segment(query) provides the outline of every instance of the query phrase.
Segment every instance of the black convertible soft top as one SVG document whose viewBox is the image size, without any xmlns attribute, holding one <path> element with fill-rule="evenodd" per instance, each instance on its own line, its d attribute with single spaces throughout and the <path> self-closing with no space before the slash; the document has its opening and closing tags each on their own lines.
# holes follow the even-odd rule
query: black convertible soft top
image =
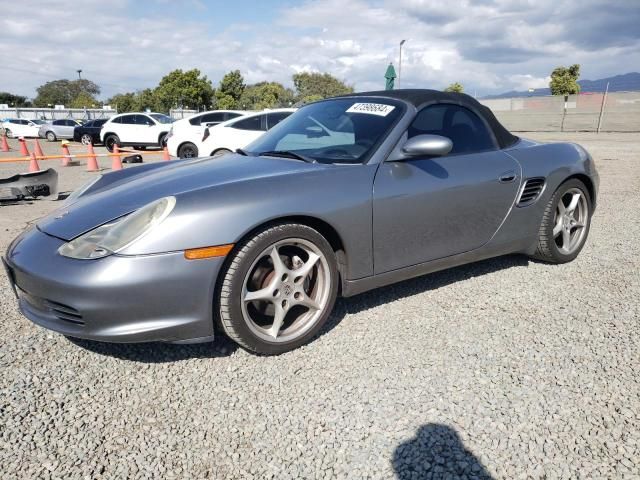
<svg viewBox="0 0 640 480">
<path fill-rule="evenodd" d="M 425 89 L 402 89 L 398 90 L 390 90 L 363 92 L 347 95 L 344 96 L 372 96 L 385 97 L 402 100 L 413 104 L 416 108 L 420 108 L 428 104 L 439 103 L 450 103 L 465 107 L 473 111 L 484 119 L 492 130 L 500 148 L 505 148 L 512 145 L 518 141 L 518 137 L 513 135 L 503 126 L 499 122 L 491 110 L 472 97 L 466 94 Z"/>
</svg>

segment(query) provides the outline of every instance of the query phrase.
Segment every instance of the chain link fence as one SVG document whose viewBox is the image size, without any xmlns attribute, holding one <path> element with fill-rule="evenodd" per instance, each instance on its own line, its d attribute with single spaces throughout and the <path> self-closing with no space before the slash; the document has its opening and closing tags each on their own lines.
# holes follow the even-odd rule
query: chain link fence
<svg viewBox="0 0 640 480">
<path fill-rule="evenodd" d="M 580 95 L 513 98 L 480 100 L 480 102 L 490 108 L 502 124 L 511 131 L 546 131 L 631 132 L 640 132 L 640 92 L 616 92 L 607 94 L 601 93 L 585 93 Z"/>
</svg>

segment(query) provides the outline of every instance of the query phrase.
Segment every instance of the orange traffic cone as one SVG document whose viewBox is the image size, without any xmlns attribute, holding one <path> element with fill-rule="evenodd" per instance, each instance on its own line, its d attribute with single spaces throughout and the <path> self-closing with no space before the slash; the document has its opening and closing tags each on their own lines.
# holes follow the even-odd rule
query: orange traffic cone
<svg viewBox="0 0 640 480">
<path fill-rule="evenodd" d="M 36 158 L 36 157 L 35 153 L 31 153 L 30 156 L 29 173 L 40 171 L 40 167 Z"/>
<path fill-rule="evenodd" d="M 61 142 L 62 152 L 64 156 L 61 163 L 62 166 L 65 167 L 69 166 L 71 162 L 71 156 L 66 142 Z"/>
<path fill-rule="evenodd" d="M 38 139 L 35 139 L 34 142 L 34 150 L 36 157 L 44 157 L 44 154 L 39 143 Z"/>
<path fill-rule="evenodd" d="M 167 146 L 165 146 L 163 150 L 163 160 L 166 161 L 170 161 L 171 159 L 168 150 Z"/>
<path fill-rule="evenodd" d="M 87 159 L 87 171 L 93 172 L 99 170 L 99 168 L 95 154 L 95 152 L 91 143 L 89 143 L 87 147 L 89 147 L 87 149 L 89 157 Z"/>
<path fill-rule="evenodd" d="M 29 156 L 30 154 L 27 147 L 24 137 L 19 137 L 20 147 L 20 154 L 23 156 Z"/>
<path fill-rule="evenodd" d="M 10 148 L 8 144 L 7 139 L 5 134 L 3 134 L 2 137 L 2 141 L 0 147 L 0 151 L 5 152 L 9 152 L 10 150 Z"/>
<path fill-rule="evenodd" d="M 118 146 L 117 144 L 114 144 L 113 149 L 113 153 L 111 154 L 115 156 L 112 157 L 112 168 L 111 166 L 112 171 L 121 170 L 123 169 Z"/>
</svg>

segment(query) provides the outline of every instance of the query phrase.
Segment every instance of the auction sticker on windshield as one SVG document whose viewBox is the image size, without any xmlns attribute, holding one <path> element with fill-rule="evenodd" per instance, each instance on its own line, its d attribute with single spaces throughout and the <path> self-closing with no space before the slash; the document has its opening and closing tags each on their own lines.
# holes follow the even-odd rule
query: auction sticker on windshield
<svg viewBox="0 0 640 480">
<path fill-rule="evenodd" d="M 345 113 L 360 113 L 376 115 L 381 116 L 386 116 L 396 108 L 390 105 L 374 103 L 354 103 Z"/>
</svg>

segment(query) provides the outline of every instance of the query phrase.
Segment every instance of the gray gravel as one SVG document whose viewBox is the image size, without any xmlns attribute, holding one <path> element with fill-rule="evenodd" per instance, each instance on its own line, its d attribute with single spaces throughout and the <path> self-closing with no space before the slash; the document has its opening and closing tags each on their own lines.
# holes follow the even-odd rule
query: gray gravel
<svg viewBox="0 0 640 480">
<path fill-rule="evenodd" d="M 600 200 L 587 246 L 575 262 L 562 266 L 539 264 L 520 257 L 506 257 L 427 276 L 339 302 L 327 330 L 308 346 L 275 358 L 256 357 L 222 339 L 208 346 L 114 345 L 72 341 L 32 325 L 20 315 L 3 276 L 0 284 L 0 479 L 37 478 L 503 478 L 640 478 L 640 356 L 638 352 L 640 308 L 640 214 L 640 142 L 637 134 L 535 134 L 535 138 L 579 141 L 596 156 L 602 179 Z M 30 205 L 0 207 L 0 250 L 27 224 L 56 206 L 55 202 L 40 201 Z M 89 176 L 79 166 L 62 170 L 62 184 L 69 189 Z M 0 164 L 0 176 L 13 168 Z"/>
</svg>

